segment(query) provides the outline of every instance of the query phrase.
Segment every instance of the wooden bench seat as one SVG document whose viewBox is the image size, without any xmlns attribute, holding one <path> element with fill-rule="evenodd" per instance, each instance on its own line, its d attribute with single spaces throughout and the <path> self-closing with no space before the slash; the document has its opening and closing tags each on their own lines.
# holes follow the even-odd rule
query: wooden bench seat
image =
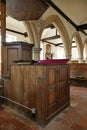
<svg viewBox="0 0 87 130">
<path fill-rule="evenodd" d="M 70 68 L 70 78 L 71 84 L 79 86 L 82 86 L 86 87 L 87 85 L 87 63 L 71 63 L 69 64 Z"/>
</svg>

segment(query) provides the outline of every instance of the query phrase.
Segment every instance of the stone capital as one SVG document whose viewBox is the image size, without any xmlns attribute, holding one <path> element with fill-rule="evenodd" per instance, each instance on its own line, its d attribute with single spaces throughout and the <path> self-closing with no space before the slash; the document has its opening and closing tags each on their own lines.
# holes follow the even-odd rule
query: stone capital
<svg viewBox="0 0 87 130">
<path fill-rule="evenodd" d="M 33 51 L 35 53 L 41 53 L 39 52 L 43 49 L 41 48 L 33 48 L 32 52 Z"/>
</svg>

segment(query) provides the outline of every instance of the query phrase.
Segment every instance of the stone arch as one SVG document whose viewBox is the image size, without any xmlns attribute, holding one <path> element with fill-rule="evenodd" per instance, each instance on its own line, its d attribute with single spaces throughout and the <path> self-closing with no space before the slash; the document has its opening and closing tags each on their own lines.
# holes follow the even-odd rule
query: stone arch
<svg viewBox="0 0 87 130">
<path fill-rule="evenodd" d="M 87 37 L 84 42 L 84 46 L 86 57 L 85 61 L 87 64 Z"/>
<path fill-rule="evenodd" d="M 39 37 L 38 39 L 39 35 L 38 37 L 39 33 L 38 35 L 38 29 L 36 25 L 36 22 L 35 21 L 31 21 L 30 23 L 32 30 L 32 35 L 33 33 L 35 47 L 38 47 L 36 48 L 40 47 L 39 44 Z"/>
<path fill-rule="evenodd" d="M 79 33 L 77 32 L 75 32 L 72 37 L 72 40 L 74 38 L 76 42 L 78 53 L 79 58 L 78 56 L 79 59 L 79 62 L 83 62 L 83 47 L 82 40 Z"/>
<path fill-rule="evenodd" d="M 27 31 L 31 41 L 31 43 L 34 43 L 34 38 L 32 29 L 30 23 L 26 21 L 23 22 L 23 23 Z"/>
<path fill-rule="evenodd" d="M 46 27 L 47 26 L 52 23 L 58 30 L 60 35 L 61 35 L 62 41 L 63 39 L 65 53 L 66 58 L 69 58 L 70 60 L 71 56 L 71 47 L 70 40 L 68 34 L 64 25 L 57 15 L 53 15 L 48 17 L 44 20 L 46 21 L 43 21 L 43 25 L 40 30 L 39 35 L 40 33 L 40 37 L 39 37 L 41 40 L 42 33 L 43 31 Z"/>
<path fill-rule="evenodd" d="M 38 36 L 39 38 L 38 34 L 38 30 L 36 24 L 36 22 L 35 21 L 31 21 L 27 22 L 25 20 L 24 24 L 28 33 L 31 40 L 31 43 L 35 45 L 34 46 L 32 52 L 32 59 L 38 60 L 39 58 L 40 60 L 40 51 L 41 51 L 40 47 L 40 43 L 38 39 L 39 39 Z"/>
<path fill-rule="evenodd" d="M 36 26 L 35 21 L 28 21 L 30 22 L 24 21 L 23 24 L 24 22 L 24 26 L 25 26 L 30 38 L 32 44 L 35 44 L 36 47 L 38 47 L 38 31 Z"/>
</svg>

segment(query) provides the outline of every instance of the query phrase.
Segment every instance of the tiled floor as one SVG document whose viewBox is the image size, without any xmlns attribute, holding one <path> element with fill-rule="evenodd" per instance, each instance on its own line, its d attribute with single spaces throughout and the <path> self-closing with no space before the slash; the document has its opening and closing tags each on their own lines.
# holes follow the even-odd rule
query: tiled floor
<svg viewBox="0 0 87 130">
<path fill-rule="evenodd" d="M 70 87 L 71 102 L 71 106 L 65 110 L 51 121 L 50 123 L 43 128 L 42 127 L 37 125 L 37 124 L 26 117 L 22 115 L 16 111 L 12 109 L 8 109 L 10 108 L 5 106 L 6 109 L 1 110 L 0 113 L 0 130 L 87 130 L 87 88 L 77 87 Z"/>
<path fill-rule="evenodd" d="M 9 106 L 4 105 L 2 106 L 6 109 L 1 110 L 0 113 L 0 130 L 39 130 L 39 126 L 33 121 L 28 118 L 24 115 L 22 114 L 24 113 L 21 113 L 15 109 L 11 108 L 7 107 Z"/>
<path fill-rule="evenodd" d="M 70 107 L 65 110 L 60 114 L 52 121 L 42 130 L 52 130 L 50 129 L 55 130 L 87 130 L 87 88 L 71 87 L 70 91 L 71 99 L 71 107 Z"/>
</svg>

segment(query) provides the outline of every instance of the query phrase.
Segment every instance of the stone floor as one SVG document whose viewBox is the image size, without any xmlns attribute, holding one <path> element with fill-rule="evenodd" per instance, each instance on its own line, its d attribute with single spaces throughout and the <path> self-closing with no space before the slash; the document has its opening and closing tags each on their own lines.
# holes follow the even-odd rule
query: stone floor
<svg viewBox="0 0 87 130">
<path fill-rule="evenodd" d="M 32 121 L 28 118 L 17 111 L 8 107 L 8 106 L 3 105 L 4 109 L 2 107 L 0 110 L 0 130 L 87 130 L 87 88 L 79 87 L 72 87 L 74 86 L 70 87 L 71 106 L 62 112 L 62 113 L 58 115 L 43 128 L 37 124 L 33 121 Z"/>
</svg>

